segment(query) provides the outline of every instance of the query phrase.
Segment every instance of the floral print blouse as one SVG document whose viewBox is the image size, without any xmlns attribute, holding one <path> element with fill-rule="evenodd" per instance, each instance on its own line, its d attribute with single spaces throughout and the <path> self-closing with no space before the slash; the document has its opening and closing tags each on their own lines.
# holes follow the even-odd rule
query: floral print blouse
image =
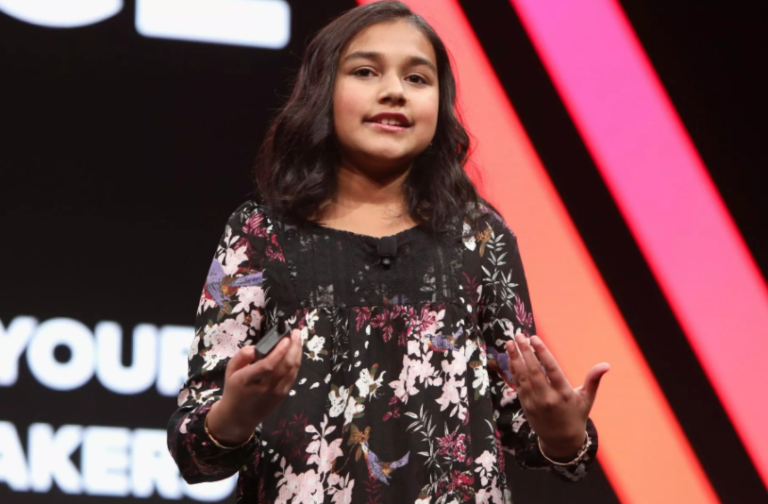
<svg viewBox="0 0 768 504">
<path fill-rule="evenodd" d="M 197 311 L 196 334 L 189 353 L 189 374 L 169 423 L 169 448 L 184 478 L 191 483 L 223 479 L 239 472 L 237 503 L 312 504 L 387 503 L 444 504 L 468 502 L 509 504 L 511 497 L 504 469 L 506 451 L 523 467 L 549 470 L 560 479 L 576 481 L 585 475 L 597 452 L 597 436 L 591 420 L 587 427 L 593 444 L 578 464 L 563 467 L 549 463 L 538 450 L 536 435 L 528 426 L 507 366 L 504 343 L 516 333 L 536 334 L 528 291 L 515 236 L 496 212 L 484 206 L 481 218 L 457 224 L 455 235 L 438 237 L 418 226 L 396 234 L 397 255 L 390 267 L 381 266 L 377 238 L 305 223 L 300 227 L 249 201 L 233 213 L 217 248 Z M 254 344 L 275 322 L 278 309 L 286 315 L 288 324 L 302 332 L 303 360 L 293 388 L 274 413 L 264 420 L 249 443 L 234 449 L 219 448 L 208 436 L 203 423 L 211 405 L 220 400 L 227 361 L 241 346 Z"/>
</svg>

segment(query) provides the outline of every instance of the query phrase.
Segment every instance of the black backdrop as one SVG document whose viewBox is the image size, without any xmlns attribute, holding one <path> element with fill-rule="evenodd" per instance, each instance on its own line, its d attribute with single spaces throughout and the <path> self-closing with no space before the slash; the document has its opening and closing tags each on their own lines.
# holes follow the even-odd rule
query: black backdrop
<svg viewBox="0 0 768 504">
<path fill-rule="evenodd" d="M 92 26 L 67 30 L 36 27 L 0 14 L 0 123 L 2 127 L 0 214 L 0 256 L 3 264 L 0 315 L 4 331 L 17 316 L 29 315 L 41 322 L 58 316 L 76 320 L 92 329 L 100 321 L 118 321 L 127 335 L 138 324 L 190 326 L 208 265 L 228 214 L 249 196 L 250 166 L 270 117 L 286 95 L 308 37 L 334 15 L 355 4 L 350 0 L 290 1 L 292 35 L 287 48 L 272 50 L 145 38 L 136 33 L 132 1 L 117 16 Z M 723 503 L 768 503 L 767 494 L 658 288 L 507 0 L 465 0 L 461 3 L 526 128 Z M 764 232 L 768 207 L 763 156 L 766 78 L 760 68 L 765 62 L 764 21 L 754 2 L 623 0 L 622 5 L 763 272 L 768 271 L 768 235 Z M 110 393 L 95 378 L 73 391 L 52 391 L 35 380 L 22 355 L 17 383 L 0 389 L 0 420 L 14 424 L 26 454 L 28 425 L 42 421 L 56 428 L 66 424 L 162 429 L 175 401 L 153 389 L 135 396 Z M 619 502 L 599 469 L 579 485 L 560 484 L 546 475 L 511 468 L 515 503 Z M 134 499 L 65 494 L 54 485 L 49 493 L 15 492 L 0 481 L 0 500 L 4 503 L 119 503 Z M 130 338 L 123 338 L 126 357 L 130 355 Z M 155 493 L 147 502 L 165 502 Z M 71 458 L 79 468 L 79 450 Z"/>
</svg>

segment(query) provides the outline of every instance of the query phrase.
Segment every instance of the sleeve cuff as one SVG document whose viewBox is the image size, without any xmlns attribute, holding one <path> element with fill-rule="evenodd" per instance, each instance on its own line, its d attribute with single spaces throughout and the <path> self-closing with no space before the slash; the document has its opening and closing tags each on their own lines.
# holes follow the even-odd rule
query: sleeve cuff
<svg viewBox="0 0 768 504">
<path fill-rule="evenodd" d="M 244 443 L 238 446 L 231 447 L 222 444 L 209 435 L 206 425 L 207 415 L 215 401 L 211 401 L 193 412 L 183 421 L 187 431 L 188 449 L 190 454 L 202 472 L 210 474 L 221 472 L 222 468 L 229 467 L 233 468 L 239 466 L 252 455 L 258 458 L 258 448 L 257 443 L 260 436 L 258 430 L 254 431 L 253 435 Z M 253 462 L 258 464 L 258 459 Z"/>
</svg>

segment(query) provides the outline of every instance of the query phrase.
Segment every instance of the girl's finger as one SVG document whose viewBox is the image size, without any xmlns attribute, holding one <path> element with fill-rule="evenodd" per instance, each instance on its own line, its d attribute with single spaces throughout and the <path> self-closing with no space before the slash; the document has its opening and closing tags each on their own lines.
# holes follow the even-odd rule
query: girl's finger
<svg viewBox="0 0 768 504">
<path fill-rule="evenodd" d="M 536 351 L 536 355 L 544 369 L 546 376 L 554 389 L 562 394 L 572 393 L 573 389 L 559 365 L 554 357 L 543 342 L 538 336 L 534 336 L 530 339 L 530 343 Z"/>
<path fill-rule="evenodd" d="M 289 350 L 291 341 L 290 338 L 283 338 L 268 355 L 258 360 L 243 371 L 247 373 L 246 380 L 251 383 L 256 375 L 265 377 L 279 371 L 281 364 Z"/>
<path fill-rule="evenodd" d="M 586 378 L 582 388 L 584 394 L 590 405 L 593 403 L 596 396 L 598 387 L 603 376 L 609 371 L 610 367 L 609 363 L 601 363 L 596 365 L 591 369 Z"/>
<path fill-rule="evenodd" d="M 291 347 L 285 360 L 286 367 L 282 369 L 275 387 L 277 389 L 281 389 L 285 391 L 289 391 L 293 385 L 298 374 L 302 357 L 303 347 L 301 339 L 300 331 L 294 330 L 289 339 Z"/>
<path fill-rule="evenodd" d="M 532 388 L 541 392 L 545 391 L 549 384 L 537 357 L 534 353 L 529 340 L 525 335 L 517 334 L 515 340 L 525 363 L 526 372 L 531 383 Z"/>
<path fill-rule="evenodd" d="M 254 347 L 249 345 L 239 349 L 232 357 L 229 362 L 226 369 L 225 375 L 227 378 L 234 373 L 247 366 L 255 359 L 255 351 Z"/>
<path fill-rule="evenodd" d="M 509 359 L 509 366 L 515 385 L 518 390 L 522 388 L 523 390 L 527 389 L 530 385 L 526 367 L 522 357 L 516 344 L 513 340 L 506 343 L 506 348 Z"/>
<path fill-rule="evenodd" d="M 285 338 L 288 342 L 289 347 L 283 359 L 279 362 L 276 374 L 281 380 L 283 376 L 287 376 L 297 372 L 301 359 L 303 349 L 300 330 L 295 329 L 291 332 L 290 336 Z"/>
<path fill-rule="evenodd" d="M 302 346 L 300 342 L 300 333 L 298 330 L 294 330 L 290 336 L 284 338 L 287 342 L 288 346 L 288 350 L 286 351 L 285 356 L 278 364 L 276 372 L 279 376 L 283 376 L 291 372 L 296 366 L 297 357 L 299 359 L 302 350 Z"/>
<path fill-rule="evenodd" d="M 301 331 L 295 328 L 292 332 L 291 337 L 293 348 L 293 357 L 292 362 L 295 367 L 299 367 L 300 366 L 303 354 L 303 346 L 301 338 Z"/>
</svg>

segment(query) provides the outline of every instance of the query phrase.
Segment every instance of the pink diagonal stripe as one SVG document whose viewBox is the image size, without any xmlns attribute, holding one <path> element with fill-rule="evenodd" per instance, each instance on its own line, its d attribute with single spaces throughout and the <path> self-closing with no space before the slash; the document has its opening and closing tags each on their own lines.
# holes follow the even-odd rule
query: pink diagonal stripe
<svg viewBox="0 0 768 504">
<path fill-rule="evenodd" d="M 631 27 L 616 0 L 511 0 L 643 253 L 762 478 L 768 487 L 768 404 L 764 390 L 768 377 L 768 288 Z"/>
</svg>

